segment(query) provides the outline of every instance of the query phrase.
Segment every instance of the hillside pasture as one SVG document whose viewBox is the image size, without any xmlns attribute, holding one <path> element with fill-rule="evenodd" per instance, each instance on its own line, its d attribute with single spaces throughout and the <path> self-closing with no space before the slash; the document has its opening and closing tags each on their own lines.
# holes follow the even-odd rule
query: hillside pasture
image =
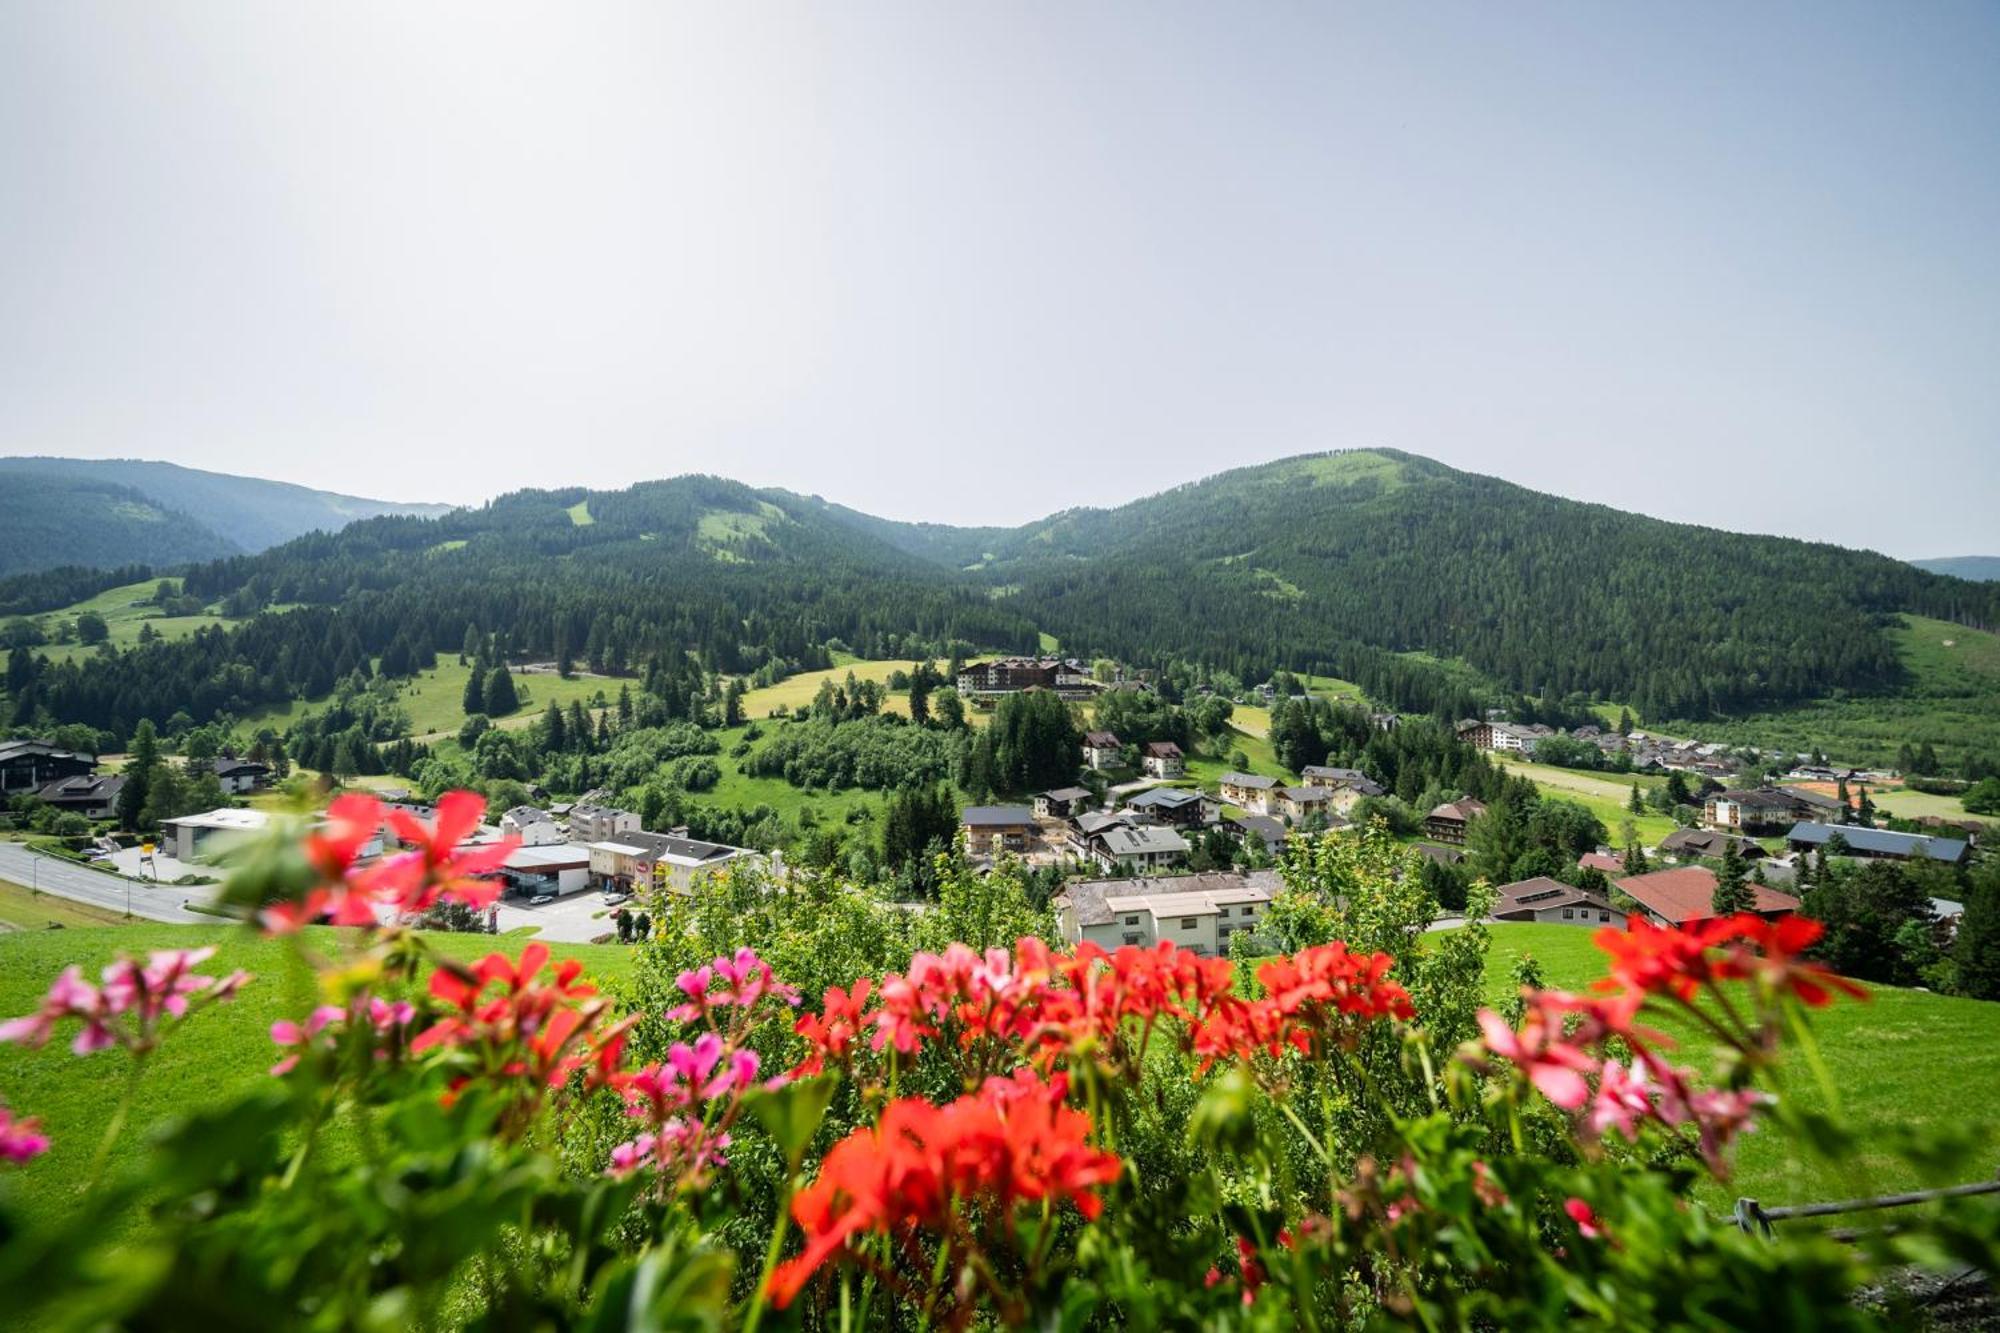
<svg viewBox="0 0 2000 1333">
<path fill-rule="evenodd" d="M 1632 783 L 1637 782 L 1643 793 L 1663 784 L 1664 778 L 1646 775 L 1602 774 L 1530 762 L 1505 753 L 1495 753 L 1491 757 L 1510 772 L 1533 780 L 1539 789 L 1551 797 L 1572 801 L 1590 810 L 1603 824 L 1614 841 L 1625 819 L 1632 819 L 1643 842 L 1653 846 L 1675 830 L 1672 818 L 1652 812 L 1634 815 L 1627 808 Z"/>
<path fill-rule="evenodd" d="M 90 598 L 30 617 L 52 640 L 58 622 L 72 621 L 87 611 L 103 616 L 109 631 L 108 642 L 122 650 L 137 645 L 144 627 L 150 624 L 154 632 L 167 640 L 187 637 L 206 627 L 239 623 L 216 614 L 207 613 L 187 616 L 164 616 L 150 603 L 160 581 L 156 578 L 108 589 Z M 97 651 L 97 646 L 78 643 L 59 644 L 52 642 L 34 651 L 53 662 L 68 662 L 86 658 Z"/>
</svg>

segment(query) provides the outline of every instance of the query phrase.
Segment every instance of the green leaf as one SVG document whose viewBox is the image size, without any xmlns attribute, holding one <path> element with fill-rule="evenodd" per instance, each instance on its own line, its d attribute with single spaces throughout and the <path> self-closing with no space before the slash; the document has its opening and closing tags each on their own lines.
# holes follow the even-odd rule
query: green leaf
<svg viewBox="0 0 2000 1333">
<path fill-rule="evenodd" d="M 749 1100 L 751 1108 L 784 1154 L 788 1163 L 795 1168 L 822 1121 L 838 1081 L 838 1075 L 828 1074 L 813 1078 L 799 1080 L 773 1090 L 761 1091 Z"/>
</svg>

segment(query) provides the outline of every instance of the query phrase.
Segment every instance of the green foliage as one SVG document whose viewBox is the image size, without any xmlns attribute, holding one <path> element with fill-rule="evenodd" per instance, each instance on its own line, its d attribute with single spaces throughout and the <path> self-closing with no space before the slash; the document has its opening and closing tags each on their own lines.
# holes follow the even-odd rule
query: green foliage
<svg viewBox="0 0 2000 1333">
<path fill-rule="evenodd" d="M 816 707 L 808 720 L 787 722 L 743 764 L 746 773 L 781 778 L 797 787 L 834 790 L 852 787 L 881 790 L 908 782 L 935 783 L 955 773 L 967 744 L 961 734 L 917 726 L 894 716 L 871 716 L 857 721 L 837 722 L 824 718 Z"/>
</svg>

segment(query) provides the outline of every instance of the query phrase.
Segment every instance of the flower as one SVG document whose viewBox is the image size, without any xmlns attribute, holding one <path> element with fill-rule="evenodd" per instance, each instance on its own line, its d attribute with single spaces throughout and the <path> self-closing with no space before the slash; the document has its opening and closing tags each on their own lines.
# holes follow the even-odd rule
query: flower
<svg viewBox="0 0 2000 1333">
<path fill-rule="evenodd" d="M 305 1050 L 321 1032 L 331 1024 L 345 1020 L 346 1011 L 336 1006 L 321 1006 L 313 1010 L 304 1025 L 288 1020 L 275 1020 L 269 1031 L 270 1039 L 279 1047 L 290 1048 L 290 1052 L 269 1069 L 271 1076 L 283 1076 L 297 1066 Z M 333 1044 L 330 1039 L 323 1045 L 329 1050 Z"/>
<path fill-rule="evenodd" d="M 1564 1202 L 1564 1211 L 1577 1226 L 1582 1236 L 1588 1239 L 1596 1239 L 1606 1235 L 1601 1221 L 1590 1205 L 1580 1198 L 1572 1196 Z"/>
<path fill-rule="evenodd" d="M 1016 1202 L 1067 1201 L 1091 1219 L 1102 1210 L 1094 1188 L 1117 1178 L 1119 1158 L 1088 1146 L 1089 1117 L 1063 1104 L 1068 1082 L 1060 1077 L 1046 1084 L 1024 1069 L 1009 1079 L 990 1078 L 978 1091 L 940 1107 L 918 1098 L 900 1098 L 886 1106 L 877 1125 L 859 1127 L 827 1153 L 816 1181 L 793 1198 L 792 1215 L 806 1237 L 801 1254 L 779 1266 L 769 1282 L 774 1304 L 789 1305 L 815 1271 L 844 1251 L 852 1237 L 869 1232 L 895 1232 L 914 1225 L 941 1231 L 958 1199 L 978 1199 L 1008 1209 Z"/>
<path fill-rule="evenodd" d="M 163 1019 L 185 1017 L 195 996 L 212 1003 L 229 999 L 252 978 L 241 970 L 219 979 L 191 970 L 213 954 L 213 948 L 154 951 L 144 966 L 123 955 L 102 970 L 100 988 L 83 981 L 80 966 L 68 966 L 52 983 L 36 1013 L 0 1024 L 0 1040 L 38 1047 L 46 1043 L 56 1023 L 65 1018 L 77 1018 L 84 1024 L 71 1044 L 74 1053 L 81 1056 L 119 1044 L 140 1051 L 153 1046 Z"/>
<path fill-rule="evenodd" d="M 72 1043 L 73 1053 L 83 1055 L 117 1044 L 104 1019 L 106 1013 L 98 990 L 83 980 L 80 966 L 72 965 L 65 968 L 51 985 L 36 1013 L 0 1024 L 0 1042 L 16 1042 L 36 1049 L 46 1043 L 58 1021 L 67 1017 L 81 1017 L 86 1022 Z"/>
<path fill-rule="evenodd" d="M 0 1159 L 17 1165 L 22 1164 L 47 1151 L 50 1145 L 50 1139 L 40 1131 L 39 1120 L 33 1117 L 17 1118 L 5 1102 L 0 1102 Z"/>
<path fill-rule="evenodd" d="M 1487 1050 L 1520 1066 L 1534 1086 L 1553 1103 L 1567 1110 L 1576 1110 L 1590 1097 L 1590 1089 L 1582 1074 L 1594 1066 L 1583 1048 L 1561 1036 L 1560 1021 L 1547 1006 L 1531 1006 L 1518 1032 L 1510 1028 L 1496 1012 L 1482 1008 L 1477 1016 Z"/>
<path fill-rule="evenodd" d="M 442 896 L 479 910 L 489 906 L 499 895 L 501 885 L 490 877 L 520 845 L 514 836 L 462 850 L 459 845 L 479 826 L 486 799 L 470 791 L 457 790 L 443 794 L 438 801 L 436 819 L 430 826 L 400 808 L 388 811 L 389 825 L 411 850 L 388 858 L 361 875 L 360 885 L 368 895 L 393 903 L 399 911 L 412 914 L 427 910 Z"/>
</svg>

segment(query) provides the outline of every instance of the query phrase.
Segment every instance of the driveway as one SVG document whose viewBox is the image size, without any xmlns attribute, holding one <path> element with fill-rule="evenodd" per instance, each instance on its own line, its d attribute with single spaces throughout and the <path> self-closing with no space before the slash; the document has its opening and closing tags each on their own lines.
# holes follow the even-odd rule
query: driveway
<svg viewBox="0 0 2000 1333">
<path fill-rule="evenodd" d="M 529 907 L 519 900 L 505 901 L 498 905 L 498 928 L 503 933 L 526 927 L 535 927 L 537 939 L 553 942 L 586 943 L 599 936 L 615 933 L 615 926 L 599 892 L 584 890 L 541 907 Z M 635 900 L 625 906 L 634 913 L 642 906 Z"/>
<path fill-rule="evenodd" d="M 154 921 L 181 924 L 219 924 L 217 917 L 187 910 L 183 905 L 191 898 L 202 902 L 213 890 L 213 886 L 176 886 L 139 882 L 35 853 L 19 843 L 0 843 L 0 877 L 54 896 L 121 913 L 128 911 L 134 916 Z"/>
</svg>

